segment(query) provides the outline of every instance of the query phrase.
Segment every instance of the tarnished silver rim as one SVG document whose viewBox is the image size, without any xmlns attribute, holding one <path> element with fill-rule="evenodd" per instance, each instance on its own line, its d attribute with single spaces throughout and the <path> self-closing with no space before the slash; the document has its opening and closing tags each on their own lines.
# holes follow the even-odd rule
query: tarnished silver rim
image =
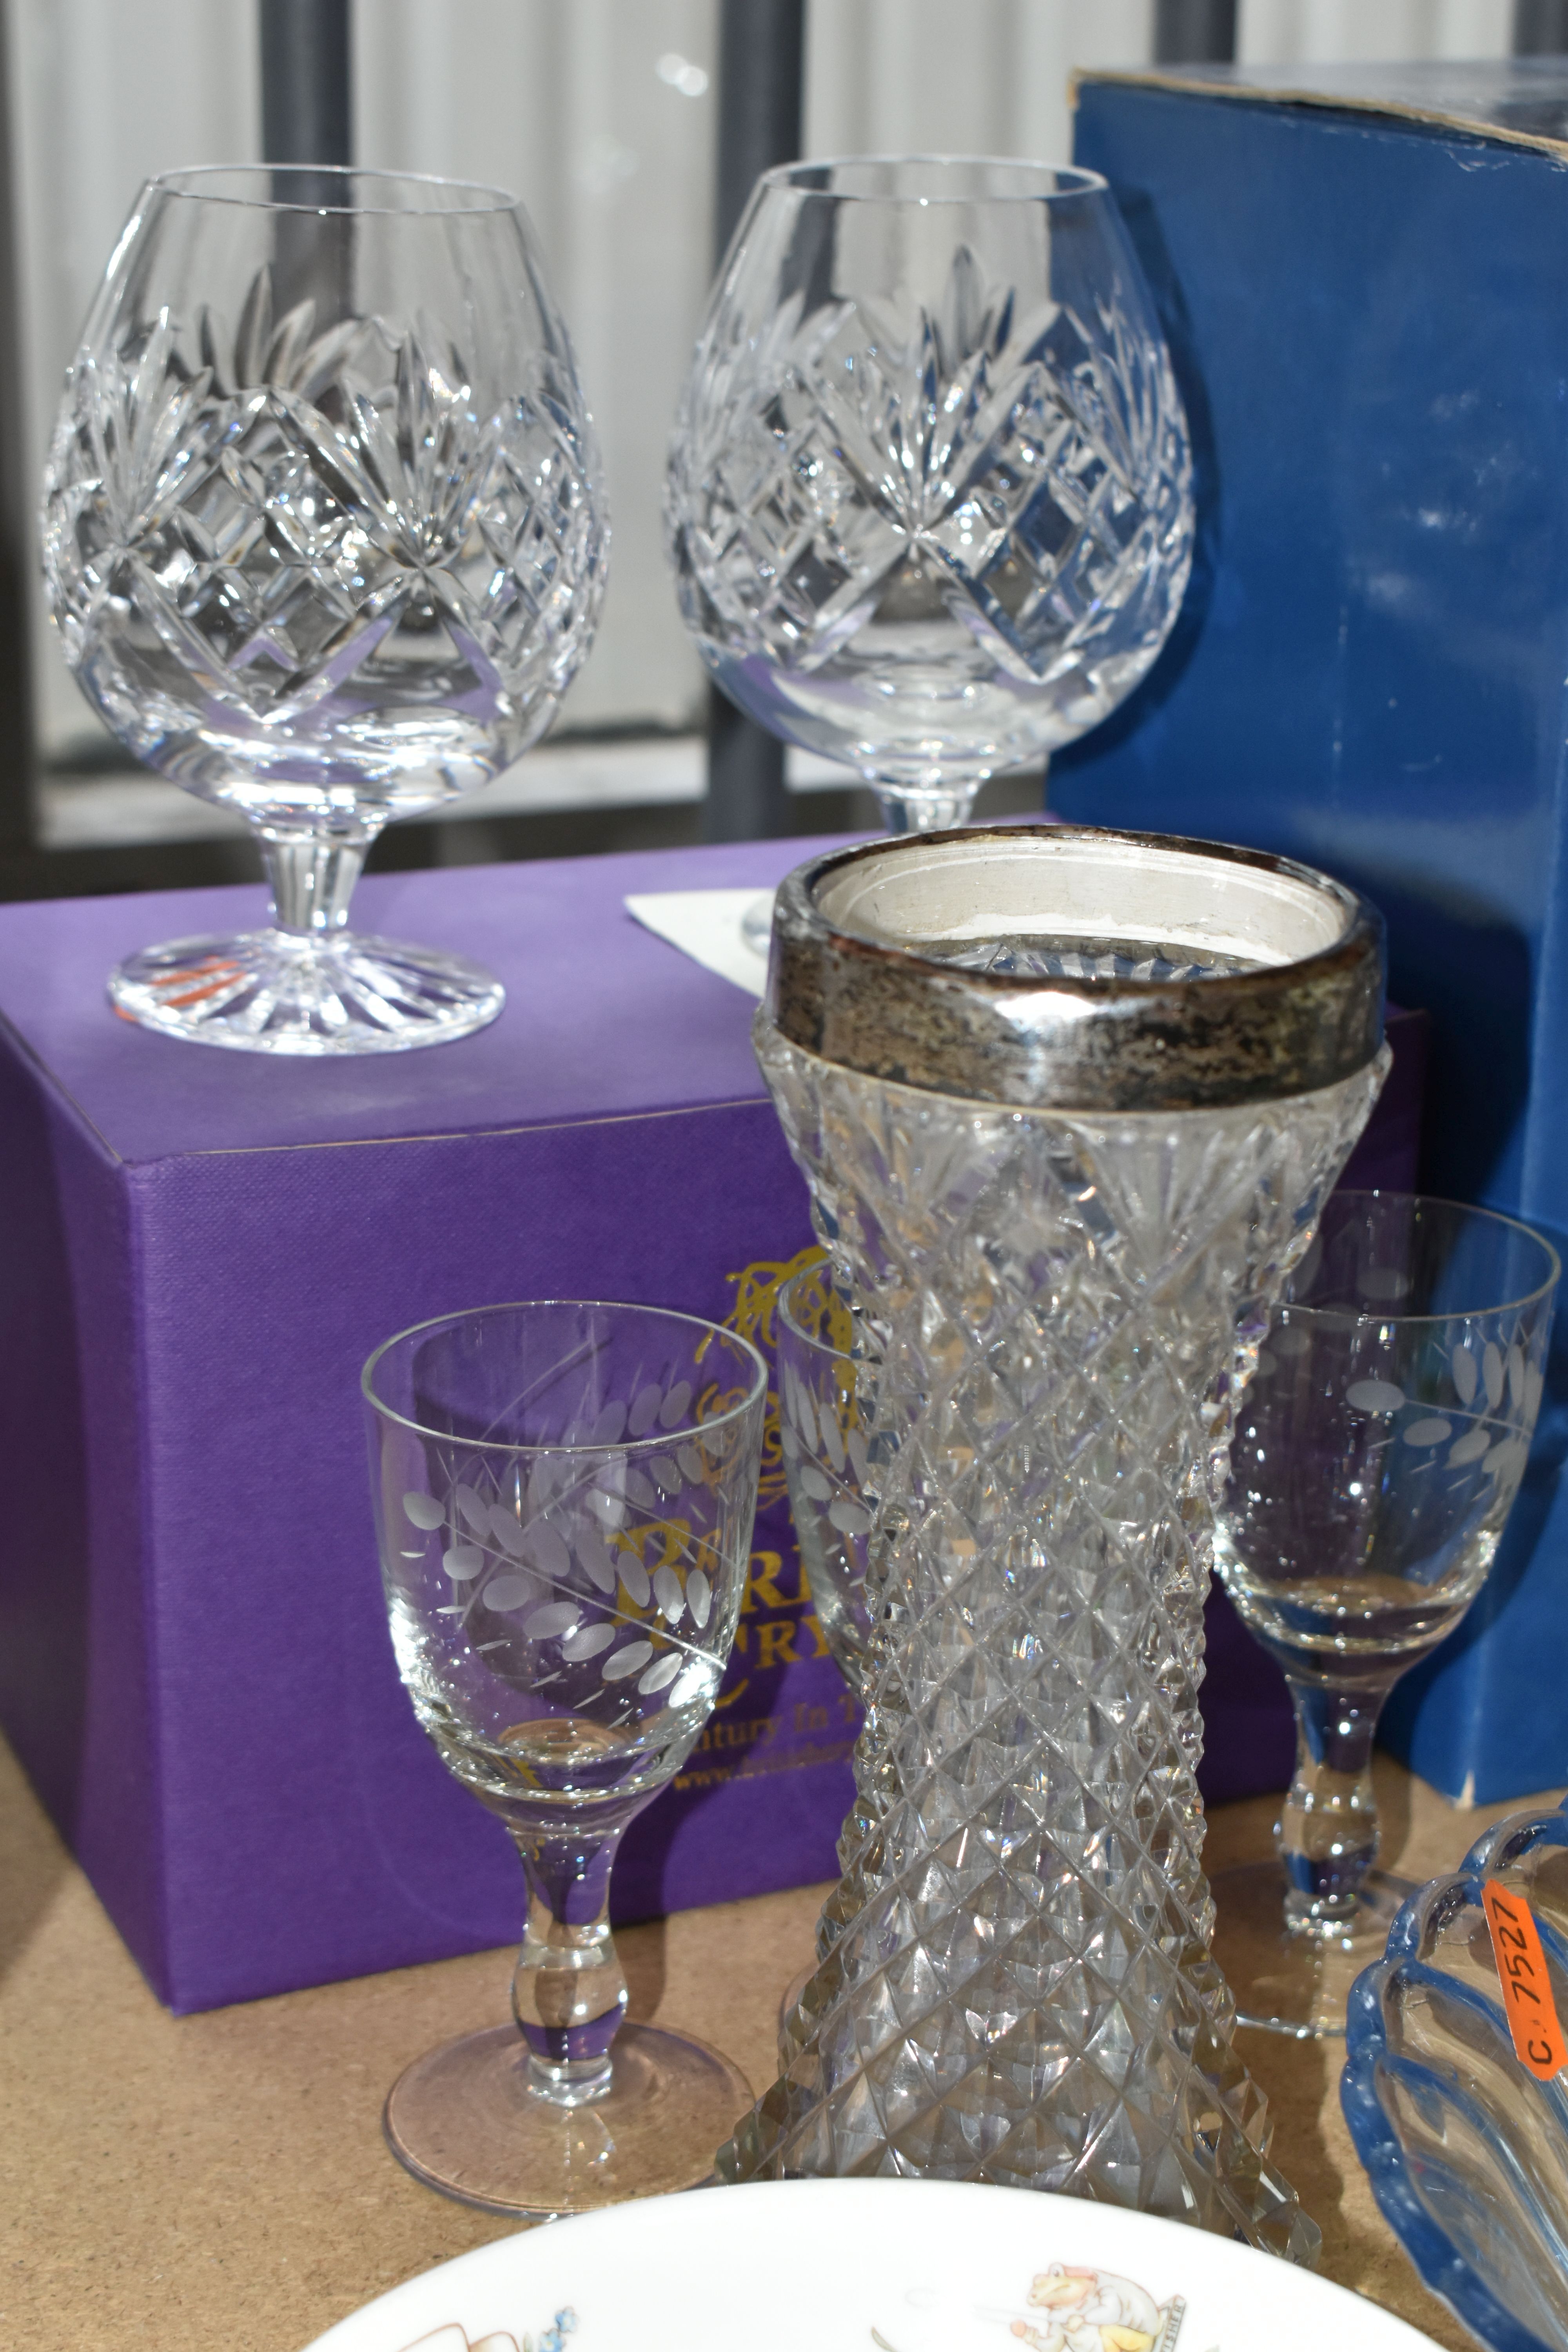
<svg viewBox="0 0 1568 2352">
<path fill-rule="evenodd" d="M 1175 836 L 1028 824 L 970 829 L 868 844 L 811 861 L 790 875 L 777 893 L 766 999 L 767 1016 L 784 1037 L 824 1060 L 889 1081 L 974 1100 L 1090 1112 L 1204 1108 L 1314 1092 L 1363 1069 L 1381 1045 L 1384 971 L 1384 923 L 1375 907 L 1346 886 L 1309 866 L 1265 853 Z M 1019 976 L 964 969 L 832 912 L 874 875 L 898 875 L 891 859 L 924 857 L 926 873 L 994 867 L 998 852 L 1047 872 L 1074 858 L 1147 876 L 1155 858 L 1215 861 L 1231 871 L 1209 877 L 1261 903 L 1272 888 L 1300 930 L 1304 916 L 1324 942 L 1311 952 L 1215 978 L 1166 980 Z"/>
</svg>

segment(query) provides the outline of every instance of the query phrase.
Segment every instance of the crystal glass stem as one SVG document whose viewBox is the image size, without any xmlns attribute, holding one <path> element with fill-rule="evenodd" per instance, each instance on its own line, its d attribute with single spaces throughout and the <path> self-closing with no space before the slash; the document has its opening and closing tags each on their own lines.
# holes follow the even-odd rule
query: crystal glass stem
<svg viewBox="0 0 1568 2352">
<path fill-rule="evenodd" d="M 357 828 L 339 833 L 285 833 L 268 829 L 258 834 L 263 864 L 272 899 L 274 929 L 300 939 L 324 942 L 346 931 L 349 905 L 374 835 L 371 830 Z"/>
<path fill-rule="evenodd" d="M 873 787 L 887 834 L 896 836 L 942 830 L 964 825 L 968 823 L 978 787 L 972 783 L 917 793 L 894 786 L 877 783 Z"/>
<path fill-rule="evenodd" d="M 1397 1674 L 1372 1686 L 1345 1687 L 1288 1677 L 1297 1727 L 1297 1764 L 1275 1836 L 1287 1880 L 1285 1922 L 1292 1933 L 1324 1940 L 1348 1928 L 1356 1916 L 1359 1888 L 1378 1856 L 1378 1822 L 1371 1765 L 1373 1744 L 1384 1701 Z"/>
<path fill-rule="evenodd" d="M 626 2011 L 627 1990 L 607 1917 L 610 1875 L 620 1830 L 606 1837 L 518 1840 L 529 1893 L 525 1935 L 514 1970 L 511 1997 L 514 2018 L 530 2048 L 529 2078 L 531 2089 L 561 2108 L 587 2105 L 606 2096 L 613 2087 L 612 2042 Z"/>
</svg>

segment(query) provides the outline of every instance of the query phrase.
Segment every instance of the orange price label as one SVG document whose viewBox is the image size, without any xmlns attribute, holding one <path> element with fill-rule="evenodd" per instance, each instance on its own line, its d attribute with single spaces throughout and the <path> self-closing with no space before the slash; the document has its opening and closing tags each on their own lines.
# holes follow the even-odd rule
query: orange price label
<svg viewBox="0 0 1568 2352">
<path fill-rule="evenodd" d="M 1516 2055 L 1537 2080 L 1551 2081 L 1568 2063 L 1568 2047 L 1559 2021 L 1538 1930 L 1528 1905 L 1493 1879 L 1483 1885 L 1483 1905 Z"/>
</svg>

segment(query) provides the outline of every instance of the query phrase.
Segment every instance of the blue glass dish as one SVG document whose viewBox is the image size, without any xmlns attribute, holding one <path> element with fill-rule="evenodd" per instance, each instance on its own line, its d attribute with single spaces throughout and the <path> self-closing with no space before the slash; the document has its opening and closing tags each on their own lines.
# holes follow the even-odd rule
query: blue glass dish
<svg viewBox="0 0 1568 2352">
<path fill-rule="evenodd" d="M 1424 2281 L 1493 2352 L 1568 2352 L 1568 2070 L 1549 2084 L 1537 2081 L 1515 2056 L 1482 1905 L 1483 1882 L 1494 1877 L 1530 1904 L 1537 1922 L 1560 2018 L 1568 2019 L 1568 1801 L 1555 1811 L 1516 1813 L 1482 1835 L 1455 1874 L 1432 1881 L 1399 1910 L 1383 1958 L 1360 1975 L 1350 1995 L 1342 2102 L 1351 2134 L 1382 2211 Z"/>
</svg>

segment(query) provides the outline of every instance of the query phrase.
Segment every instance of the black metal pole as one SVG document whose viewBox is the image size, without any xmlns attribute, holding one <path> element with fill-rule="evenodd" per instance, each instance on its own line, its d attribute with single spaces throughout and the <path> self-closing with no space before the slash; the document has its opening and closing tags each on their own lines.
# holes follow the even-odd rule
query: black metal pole
<svg viewBox="0 0 1568 2352">
<path fill-rule="evenodd" d="M 1156 0 L 1154 28 L 1154 62 L 1163 63 L 1229 62 L 1235 58 L 1237 33 L 1237 0 Z"/>
<path fill-rule="evenodd" d="M 715 236 L 716 259 L 721 262 L 760 173 L 799 156 L 801 142 L 805 0 L 721 0 Z M 743 715 L 715 688 L 710 693 L 708 780 L 702 836 L 710 842 L 785 835 L 791 829 L 782 742 Z"/>
<path fill-rule="evenodd" d="M 1568 0 L 1514 0 L 1512 52 L 1518 56 L 1568 56 Z"/>
<path fill-rule="evenodd" d="M 37 488 L 26 461 L 23 408 L 20 312 L 16 249 L 15 148 L 11 134 L 8 27 L 0 23 L 0 733 L 6 748 L 0 772 L 0 851 L 23 853 L 32 847 L 34 836 L 33 789 L 36 757 L 29 650 L 37 572 Z"/>
<path fill-rule="evenodd" d="M 297 167 L 350 165 L 353 161 L 350 0 L 259 0 L 263 161 L 286 168 L 272 176 L 275 196 L 290 206 L 321 206 L 326 217 L 310 209 L 279 211 L 273 226 L 271 267 L 273 299 L 279 316 L 310 301 L 318 332 L 348 314 L 352 303 L 353 223 L 336 174 Z"/>
<path fill-rule="evenodd" d="M 798 157 L 802 133 L 805 25 L 805 0 L 722 0 L 721 22 L 720 105 L 715 223 L 715 260 L 721 261 L 761 173 Z"/>
<path fill-rule="evenodd" d="M 278 163 L 346 165 L 353 162 L 349 0 L 260 0 L 263 160 Z"/>
</svg>

